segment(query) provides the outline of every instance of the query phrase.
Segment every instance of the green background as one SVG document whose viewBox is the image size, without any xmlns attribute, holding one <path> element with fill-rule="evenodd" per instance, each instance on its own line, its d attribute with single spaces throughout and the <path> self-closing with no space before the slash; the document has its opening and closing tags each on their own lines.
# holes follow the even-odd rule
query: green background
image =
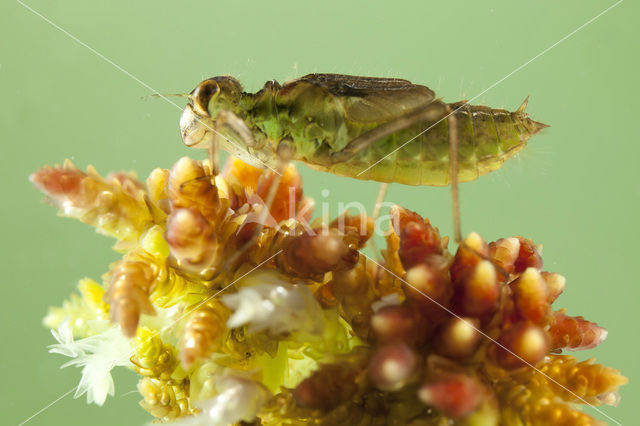
<svg viewBox="0 0 640 426">
<path fill-rule="evenodd" d="M 204 153 L 183 147 L 178 130 L 179 110 L 160 98 L 142 98 L 152 92 L 124 73 L 124 69 L 161 93 L 188 92 L 204 78 L 228 73 L 239 78 L 248 90 L 256 90 L 269 78 L 282 81 L 316 71 L 406 78 L 433 88 L 448 101 L 472 98 L 613 4 L 609 1 L 450 2 L 438 1 L 195 2 L 125 1 L 28 1 L 29 6 L 122 68 L 116 68 L 14 0 L 4 0 L 0 6 L 0 111 L 2 191 L 1 302 L 0 424 L 18 424 L 79 383 L 79 369 L 59 369 L 64 357 L 47 354 L 46 346 L 54 340 L 40 322 L 50 305 L 61 303 L 84 275 L 98 279 L 117 256 L 109 250 L 112 242 L 82 223 L 58 218 L 28 181 L 28 175 L 44 164 L 60 163 L 69 156 L 81 169 L 92 163 L 101 173 L 120 169 L 135 170 L 143 178 L 156 166 L 168 167 L 184 154 L 204 158 Z M 639 9 L 633 1 L 627 0 L 473 101 L 513 110 L 530 94 L 529 113 L 552 126 L 533 139 L 525 151 L 499 171 L 461 187 L 463 231 L 476 230 L 489 240 L 520 233 L 544 245 L 545 268 L 566 275 L 568 288 L 555 305 L 607 327 L 610 335 L 601 347 L 578 355 L 621 369 L 632 381 L 622 388 L 620 407 L 601 409 L 622 424 L 635 424 L 640 382 L 638 355 L 638 216 L 640 203 L 638 99 Z M 150 417 L 137 405 L 136 376 L 125 371 L 116 374 L 116 395 L 100 408 L 68 396 L 31 420 L 28 425 L 86 425 L 141 424 Z M 423 213 L 446 234 L 451 235 L 450 195 L 447 188 L 391 186 L 387 199 Z M 355 200 L 372 206 L 379 185 L 327 175 L 301 166 L 306 193 L 321 202 L 321 189 L 330 189 L 329 205 Z M 182 98 L 171 98 L 182 107 Z"/>
</svg>

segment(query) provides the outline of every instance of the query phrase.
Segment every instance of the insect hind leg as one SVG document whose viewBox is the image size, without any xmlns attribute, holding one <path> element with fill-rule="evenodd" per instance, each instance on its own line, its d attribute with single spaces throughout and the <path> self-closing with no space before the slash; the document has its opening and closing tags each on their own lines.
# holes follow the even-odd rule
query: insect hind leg
<svg viewBox="0 0 640 426">
<path fill-rule="evenodd" d="M 459 142 L 458 137 L 457 120 L 455 116 L 455 110 L 451 112 L 451 108 L 447 104 L 447 119 L 449 142 L 449 181 L 451 188 L 453 225 L 454 237 L 456 243 L 459 244 L 462 242 L 460 216 L 459 187 L 459 181 L 458 170 L 459 172 L 458 146 Z"/>
<path fill-rule="evenodd" d="M 467 244 L 461 237 L 461 227 L 460 212 L 458 166 L 459 162 L 458 155 L 458 148 L 459 144 L 457 124 L 457 120 L 455 116 L 455 110 L 451 111 L 451 107 L 447 106 L 447 121 L 449 132 L 449 154 L 450 160 L 449 177 L 451 188 L 453 225 L 455 242 L 460 246 L 464 247 L 477 255 L 481 258 L 490 262 L 496 268 L 497 272 L 503 276 L 505 280 L 509 280 L 510 274 L 490 258 Z"/>
<path fill-rule="evenodd" d="M 372 217 L 374 224 L 376 223 L 386 194 L 388 189 L 388 183 L 381 183 L 379 189 L 377 197 L 375 203 Z M 374 240 L 375 238 L 375 233 L 369 240 L 369 244 L 377 261 L 380 261 L 380 255 Z"/>
<path fill-rule="evenodd" d="M 451 186 L 454 235 L 455 243 L 461 243 L 461 234 L 458 179 L 458 147 L 459 143 L 457 121 L 455 114 L 456 110 L 452 110 L 451 106 L 440 101 L 434 101 L 426 106 L 409 112 L 383 124 L 357 137 L 351 141 L 341 150 L 331 154 L 331 163 L 337 163 L 349 161 L 359 152 L 385 137 L 419 123 L 425 123 L 429 126 L 418 135 L 426 132 L 442 121 L 447 119 L 447 126 L 449 130 L 449 181 Z M 403 144 L 400 148 L 414 140 L 416 136 Z"/>
</svg>

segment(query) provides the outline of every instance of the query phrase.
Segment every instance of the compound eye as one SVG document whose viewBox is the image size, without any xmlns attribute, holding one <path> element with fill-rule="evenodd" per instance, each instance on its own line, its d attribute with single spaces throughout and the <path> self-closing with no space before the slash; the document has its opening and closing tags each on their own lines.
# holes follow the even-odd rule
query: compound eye
<svg viewBox="0 0 640 426">
<path fill-rule="evenodd" d="M 220 93 L 220 88 L 218 84 L 215 80 L 210 79 L 204 81 L 197 86 L 192 93 L 193 105 L 196 112 L 202 116 L 210 116 L 209 111 L 209 104 L 212 98 Z"/>
</svg>

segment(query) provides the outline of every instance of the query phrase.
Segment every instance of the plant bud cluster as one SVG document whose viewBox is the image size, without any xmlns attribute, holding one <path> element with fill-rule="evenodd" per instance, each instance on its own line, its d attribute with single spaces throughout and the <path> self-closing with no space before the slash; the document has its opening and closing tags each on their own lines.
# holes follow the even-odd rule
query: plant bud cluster
<svg viewBox="0 0 640 426">
<path fill-rule="evenodd" d="M 176 424 L 218 424 L 222 421 L 268 425 L 294 424 L 445 425 L 597 424 L 596 420 L 575 408 L 576 404 L 618 404 L 618 388 L 627 381 L 617 370 L 562 354 L 564 350 L 592 349 L 607 337 L 605 328 L 552 306 L 567 285 L 564 276 L 543 270 L 539 250 L 531 240 L 518 236 L 487 242 L 477 233 L 468 234 L 453 253 L 448 250 L 449 239 L 423 217 L 398 205 L 391 209 L 391 227 L 379 261 L 361 252 L 373 234 L 373 221 L 365 215 L 343 215 L 328 223 L 309 222 L 314 201 L 303 197 L 302 180 L 294 166 L 288 166 L 280 178 L 231 158 L 219 176 L 210 176 L 210 165 L 184 157 L 168 169 L 155 169 L 144 183 L 127 173 L 114 173 L 102 179 L 92 167 L 85 174 L 68 162 L 62 167 L 45 167 L 32 175 L 32 181 L 65 216 L 74 217 L 119 240 L 114 248 L 123 255 L 103 277 L 103 286 L 89 280 L 81 281 L 80 294 L 52 311 L 45 321 L 60 343 L 51 351 L 79 358 L 72 362 L 100 369 L 100 377 L 110 379 L 109 369 L 124 364 L 140 375 L 141 406 L 162 421 L 177 419 Z M 82 386 L 103 403 L 111 382 L 83 377 Z M 86 348 L 111 348 L 125 348 L 92 355 Z"/>
</svg>

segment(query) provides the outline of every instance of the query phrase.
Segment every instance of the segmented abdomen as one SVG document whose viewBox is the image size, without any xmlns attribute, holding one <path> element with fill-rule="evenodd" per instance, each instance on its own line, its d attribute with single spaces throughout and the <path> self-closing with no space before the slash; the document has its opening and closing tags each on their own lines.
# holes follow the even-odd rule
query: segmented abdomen
<svg viewBox="0 0 640 426">
<path fill-rule="evenodd" d="M 423 124 L 395 133 L 363 150 L 347 162 L 331 165 L 327 171 L 338 174 L 360 179 L 418 185 L 443 186 L 449 184 L 449 127 L 452 120 L 444 119 L 422 134 L 417 136 L 431 125 Z M 523 148 L 529 138 L 545 126 L 529 119 L 522 109 L 513 112 L 460 102 L 449 105 L 456 123 L 457 130 L 459 169 L 458 177 L 461 182 L 474 180 L 478 177 L 501 167 L 505 161 Z"/>
</svg>

